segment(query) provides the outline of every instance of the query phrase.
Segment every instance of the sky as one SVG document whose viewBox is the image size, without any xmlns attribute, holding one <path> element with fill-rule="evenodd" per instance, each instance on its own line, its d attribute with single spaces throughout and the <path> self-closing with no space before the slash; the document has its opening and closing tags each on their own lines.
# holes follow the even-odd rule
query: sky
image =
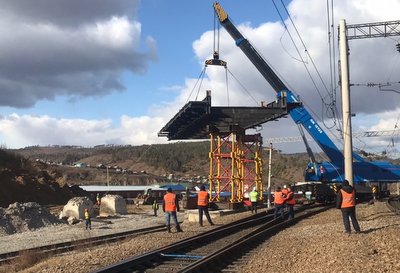
<svg viewBox="0 0 400 273">
<path fill-rule="evenodd" d="M 211 89 L 213 106 L 257 106 L 262 101 L 271 102 L 276 99 L 275 93 L 241 51 L 223 28 L 219 30 L 219 38 L 215 40 L 213 1 L 161 0 L 88 0 L 81 1 L 61 0 L 22 0 L 12 1 L 0 0 L 0 146 L 7 148 L 20 148 L 37 145 L 75 145 L 87 147 L 104 144 L 133 145 L 168 143 L 166 137 L 158 137 L 158 132 L 188 101 L 202 100 Z M 296 94 L 340 148 L 339 130 L 341 122 L 340 89 L 336 89 L 336 102 L 332 108 L 325 107 L 332 102 L 329 91 L 337 86 L 338 48 L 337 27 L 341 18 L 349 24 L 367 23 L 399 20 L 400 0 L 387 0 L 384 5 L 374 0 L 337 0 L 329 4 L 329 12 L 333 9 L 334 21 L 327 19 L 327 1 L 317 0 L 233 1 L 221 0 L 220 3 L 236 26 Z M 383 91 L 376 87 L 365 87 L 367 83 L 394 83 L 400 81 L 400 53 L 395 50 L 400 37 L 354 40 L 349 41 L 349 52 L 351 93 L 353 131 L 394 130 L 400 121 L 400 84 L 384 87 L 393 91 Z M 265 138 L 299 136 L 298 127 L 288 118 L 265 124 L 257 130 Z M 356 148 L 378 153 L 395 143 L 391 150 L 396 150 L 396 139 L 364 138 L 352 140 Z M 205 68 L 204 60 L 211 59 L 215 44 L 219 47 L 220 59 L 227 61 L 227 68 L 208 66 L 204 77 L 199 77 Z M 285 152 L 305 152 L 304 144 L 299 142 L 275 146 Z M 332 119 L 329 109 L 335 109 L 338 119 Z M 315 143 L 311 143 L 313 149 L 319 152 Z M 329 36 L 333 45 L 330 50 Z"/>
</svg>

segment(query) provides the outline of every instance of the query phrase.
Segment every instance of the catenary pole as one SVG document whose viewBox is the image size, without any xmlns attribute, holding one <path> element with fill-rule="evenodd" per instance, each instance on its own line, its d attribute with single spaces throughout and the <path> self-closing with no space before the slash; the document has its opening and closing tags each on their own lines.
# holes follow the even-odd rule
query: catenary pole
<svg viewBox="0 0 400 273">
<path fill-rule="evenodd" d="M 339 33 L 340 31 L 339 39 L 340 53 L 341 87 L 342 107 L 343 123 L 344 157 L 344 161 L 345 179 L 349 181 L 350 185 L 354 186 L 353 179 L 353 173 L 352 138 L 351 117 L 350 94 L 349 82 L 348 55 L 348 49 L 346 33 L 346 23 L 344 19 L 341 19 L 339 25 Z"/>
<path fill-rule="evenodd" d="M 267 208 L 270 208 L 271 206 L 271 175 L 272 157 L 272 143 L 270 143 L 269 150 L 269 156 L 268 173 L 268 177 L 267 194 Z"/>
</svg>

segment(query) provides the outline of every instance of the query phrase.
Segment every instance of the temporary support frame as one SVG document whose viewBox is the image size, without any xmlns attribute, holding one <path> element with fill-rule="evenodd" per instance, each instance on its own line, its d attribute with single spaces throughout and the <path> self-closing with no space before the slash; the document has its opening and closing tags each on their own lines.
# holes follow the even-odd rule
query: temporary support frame
<svg viewBox="0 0 400 273">
<path fill-rule="evenodd" d="M 262 169 L 263 162 L 261 157 L 262 139 L 261 134 L 251 135 L 245 135 L 232 131 L 229 135 L 222 136 L 210 133 L 210 150 L 209 154 L 210 166 L 209 181 L 210 201 L 221 201 L 221 192 L 228 192 L 230 195 L 230 203 L 238 203 L 243 201 L 245 192 L 251 191 L 254 186 L 258 192 L 263 192 Z M 259 194 L 259 200 L 263 199 L 262 194 Z"/>
<path fill-rule="evenodd" d="M 262 138 L 260 134 L 253 135 L 246 135 L 242 136 L 239 142 L 241 145 L 241 150 L 242 174 L 244 189 L 243 187 L 243 192 L 250 192 L 254 187 L 259 193 L 263 193 L 263 186 L 262 169 L 263 165 L 262 154 Z M 259 200 L 263 200 L 263 194 L 259 194 Z"/>
</svg>

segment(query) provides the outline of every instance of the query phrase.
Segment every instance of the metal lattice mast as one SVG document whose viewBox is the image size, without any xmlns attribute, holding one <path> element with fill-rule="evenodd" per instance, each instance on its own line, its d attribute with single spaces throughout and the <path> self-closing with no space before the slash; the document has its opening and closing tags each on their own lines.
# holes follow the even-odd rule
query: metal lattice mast
<svg viewBox="0 0 400 273">
<path fill-rule="evenodd" d="M 393 36 L 400 36 L 400 20 L 395 21 L 391 21 L 371 23 L 358 24 L 348 25 L 346 26 L 347 34 L 347 40 L 357 39 L 370 38 L 386 37 Z"/>
</svg>

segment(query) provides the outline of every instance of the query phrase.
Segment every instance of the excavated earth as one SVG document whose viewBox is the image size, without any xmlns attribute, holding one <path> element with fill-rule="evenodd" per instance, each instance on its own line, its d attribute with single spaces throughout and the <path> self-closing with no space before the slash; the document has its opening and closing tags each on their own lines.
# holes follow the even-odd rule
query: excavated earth
<svg viewBox="0 0 400 273">
<path fill-rule="evenodd" d="M 363 233 L 347 235 L 343 233 L 343 227 L 340 210 L 332 209 L 320 214 L 301 221 L 297 224 L 275 235 L 252 251 L 244 264 L 238 265 L 237 272 L 287 272 L 310 273 L 339 272 L 343 273 L 358 272 L 400 272 L 400 217 L 392 213 L 382 201 L 371 205 L 361 204 L 357 206 L 357 215 Z M 211 229 L 211 225 L 200 228 L 197 224 L 185 221 L 182 226 L 184 233 L 168 233 L 162 232 L 139 236 L 117 243 L 80 250 L 60 256 L 44 258 L 28 254 L 22 256 L 19 261 L 10 265 L 0 267 L 0 272 L 49 273 L 57 272 L 68 273 L 90 272 L 97 269 L 128 258 L 199 233 Z M 162 213 L 157 217 L 152 216 L 150 208 L 143 206 L 124 218 L 93 222 L 93 231 L 84 231 L 82 223 L 74 226 L 62 225 L 52 225 L 32 231 L 0 236 L 1 251 L 6 250 L 49 243 L 75 239 L 158 224 L 162 224 L 164 220 Z M 214 222 L 219 225 L 250 215 L 250 211 L 218 218 Z M 178 219 L 184 220 L 184 213 L 178 213 Z"/>
</svg>

